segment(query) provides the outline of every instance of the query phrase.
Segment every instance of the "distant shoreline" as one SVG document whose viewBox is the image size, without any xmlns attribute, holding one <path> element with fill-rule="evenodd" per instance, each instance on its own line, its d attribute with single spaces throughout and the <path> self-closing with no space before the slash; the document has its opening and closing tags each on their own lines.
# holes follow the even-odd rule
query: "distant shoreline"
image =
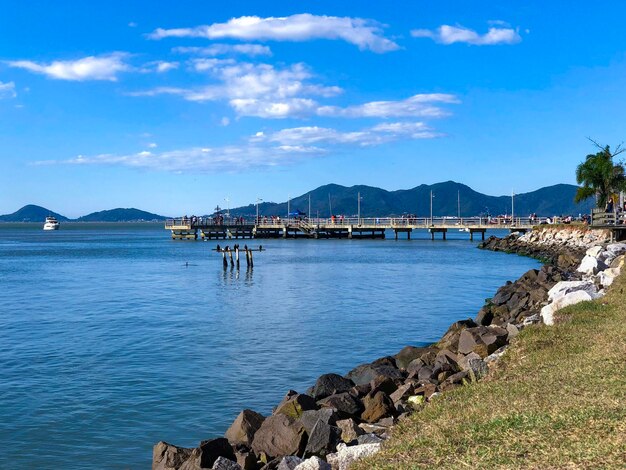
<svg viewBox="0 0 626 470">
<path fill-rule="evenodd" d="M 79 225 L 98 224 L 163 224 L 165 220 L 147 221 L 130 220 L 128 221 L 81 221 L 71 220 L 69 221 L 61 221 L 61 224 L 75 224 Z M 41 225 L 45 222 L 21 221 L 23 222 L 11 221 L 0 221 L 0 225 Z"/>
</svg>

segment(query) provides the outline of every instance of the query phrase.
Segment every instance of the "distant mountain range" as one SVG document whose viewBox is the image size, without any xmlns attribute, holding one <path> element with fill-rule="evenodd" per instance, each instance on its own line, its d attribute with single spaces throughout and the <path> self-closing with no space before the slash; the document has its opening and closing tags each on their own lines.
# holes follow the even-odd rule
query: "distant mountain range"
<svg viewBox="0 0 626 470">
<path fill-rule="evenodd" d="M 52 216 L 57 218 L 60 221 L 68 221 L 69 219 L 59 214 L 42 207 L 35 205 L 26 205 L 12 214 L 0 215 L 0 221 L 9 222 L 44 222 L 46 217 Z"/>
<path fill-rule="evenodd" d="M 430 185 L 422 185 L 406 190 L 389 191 L 379 188 L 362 185 L 347 187 L 335 184 L 325 185 L 283 203 L 263 202 L 259 204 L 259 214 L 285 216 L 289 210 L 293 212 L 299 210 L 306 213 L 309 209 L 309 196 L 312 216 L 327 217 L 332 214 L 349 216 L 358 214 L 357 200 L 359 193 L 361 198 L 361 217 L 399 216 L 405 214 L 414 214 L 420 217 L 430 216 L 430 195 L 432 190 L 433 216 L 457 216 L 459 200 L 461 216 L 466 217 L 484 214 L 498 215 L 511 213 L 511 196 L 490 196 L 477 192 L 463 184 L 449 181 Z M 577 185 L 557 184 L 526 193 L 516 194 L 514 198 L 515 214 L 525 216 L 535 212 L 538 216 L 573 215 L 589 213 L 594 205 L 593 198 L 578 205 L 573 202 Z M 133 208 L 125 209 L 119 208 L 89 214 L 74 220 L 78 222 L 109 222 L 162 221 L 167 217 Z M 40 206 L 28 205 L 11 214 L 0 216 L 0 222 L 43 222 L 47 216 L 54 216 L 62 222 L 70 219 Z M 246 206 L 229 209 L 232 216 L 255 216 L 256 204 Z"/>
<path fill-rule="evenodd" d="M 143 221 L 161 221 L 166 219 L 166 217 L 148 212 L 133 208 L 124 209 L 120 208 L 115 209 L 95 212 L 76 219 L 77 222 L 120 222 Z"/>
<path fill-rule="evenodd" d="M 332 206 L 332 213 L 337 215 L 342 214 L 347 216 L 356 215 L 358 210 L 357 201 L 359 193 L 361 198 L 361 217 L 398 216 L 404 214 L 414 214 L 420 217 L 430 216 L 430 195 L 432 190 L 433 216 L 457 216 L 459 199 L 461 217 L 476 216 L 482 214 L 498 215 L 511 213 L 511 196 L 491 196 L 480 193 L 463 184 L 450 181 L 430 185 L 422 185 L 406 190 L 389 191 L 374 187 L 362 185 L 347 187 L 331 183 L 289 200 L 289 210 L 308 212 L 310 195 L 311 216 L 329 217 Z M 515 214 L 526 216 L 535 212 L 538 216 L 575 215 L 582 213 L 589 213 L 594 205 L 593 198 L 579 204 L 573 203 L 577 185 L 558 184 L 514 196 L 514 206 Z M 274 215 L 285 216 L 288 211 L 288 202 L 276 203 L 264 203 L 259 204 L 259 215 Z M 247 206 L 230 209 L 231 214 L 239 216 L 256 214 L 256 205 L 252 204 Z"/>
<path fill-rule="evenodd" d="M 164 221 L 166 217 L 148 212 L 132 208 L 126 209 L 119 208 L 115 209 L 96 212 L 83 216 L 72 221 L 81 222 L 119 222 L 152 221 Z M 71 221 L 67 217 L 63 216 L 48 209 L 34 205 L 28 205 L 11 214 L 3 215 L 0 216 L 0 221 L 7 222 L 43 222 L 47 216 L 54 216 L 60 221 Z"/>
</svg>

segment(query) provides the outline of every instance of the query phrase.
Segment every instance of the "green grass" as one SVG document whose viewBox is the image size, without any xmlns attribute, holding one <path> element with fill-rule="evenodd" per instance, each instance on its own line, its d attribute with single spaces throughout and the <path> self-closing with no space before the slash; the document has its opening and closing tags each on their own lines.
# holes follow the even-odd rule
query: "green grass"
<svg viewBox="0 0 626 470">
<path fill-rule="evenodd" d="M 481 468 L 586 469 L 626 467 L 626 277 L 620 276 L 606 297 L 593 302 L 584 302 L 561 311 L 554 327 L 536 326 L 524 329 L 487 379 L 452 391 L 436 398 L 422 410 L 397 425 L 391 438 L 380 453 L 355 465 L 355 469 Z"/>
</svg>

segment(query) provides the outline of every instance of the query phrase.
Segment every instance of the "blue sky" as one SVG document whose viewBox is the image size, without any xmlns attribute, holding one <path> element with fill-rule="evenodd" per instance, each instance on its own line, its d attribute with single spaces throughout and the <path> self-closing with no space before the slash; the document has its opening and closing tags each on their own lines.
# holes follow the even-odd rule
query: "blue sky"
<svg viewBox="0 0 626 470">
<path fill-rule="evenodd" d="M 326 183 L 373 185 L 392 190 L 454 179 L 491 195 L 519 193 L 562 182 L 574 183 L 574 168 L 593 148 L 586 137 L 614 145 L 624 141 L 626 38 L 623 29 L 626 5 L 621 2 L 521 1 L 313 1 L 221 2 L 205 1 L 159 2 L 115 0 L 38 2 L 0 1 L 0 213 L 12 212 L 27 203 L 39 204 L 71 217 L 114 207 L 135 207 L 167 215 L 205 213 L 228 198 L 231 207 L 262 200 L 280 202 Z"/>
</svg>

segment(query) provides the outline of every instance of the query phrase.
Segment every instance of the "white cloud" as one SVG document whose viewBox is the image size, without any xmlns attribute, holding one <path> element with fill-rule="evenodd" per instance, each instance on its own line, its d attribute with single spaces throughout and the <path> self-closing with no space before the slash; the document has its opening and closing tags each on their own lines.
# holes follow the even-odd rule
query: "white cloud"
<svg viewBox="0 0 626 470">
<path fill-rule="evenodd" d="M 347 145 L 361 147 L 378 145 L 402 139 L 429 139 L 442 136 L 421 122 L 396 122 L 380 124 L 357 131 L 340 131 L 336 129 L 312 126 L 308 127 L 288 128 L 269 133 L 258 132 L 243 144 L 218 147 L 198 147 L 158 152 L 155 144 L 148 144 L 149 150 L 144 150 L 134 153 L 118 155 L 114 154 L 103 154 L 92 156 L 81 155 L 65 160 L 40 161 L 33 164 L 38 166 L 59 164 L 70 165 L 110 165 L 171 172 L 238 172 L 289 165 L 311 158 L 318 158 L 330 154 L 336 146 Z"/>
<path fill-rule="evenodd" d="M 237 63 L 229 59 L 205 58 L 207 59 L 195 59 L 190 62 L 193 69 L 199 72 L 206 73 L 215 80 L 215 84 L 189 89 L 173 87 L 161 87 L 150 90 L 130 93 L 134 96 L 154 96 L 162 94 L 180 95 L 184 100 L 199 102 L 226 100 L 239 116 L 252 116 L 268 118 L 284 118 L 292 116 L 314 115 L 319 105 L 312 97 L 330 97 L 342 93 L 341 88 L 310 83 L 313 75 L 303 63 L 280 68 L 267 64 Z"/>
<path fill-rule="evenodd" d="M 189 28 L 165 29 L 160 28 L 151 33 L 148 37 L 152 39 L 161 39 L 169 37 L 200 37 L 210 39 L 217 39 L 230 38 L 242 40 L 306 41 L 317 39 L 343 40 L 357 46 L 362 50 L 368 49 L 380 53 L 396 50 L 400 47 L 394 42 L 384 37 L 382 26 L 375 21 L 358 18 L 326 16 L 319 16 L 306 13 L 283 17 L 274 17 L 262 18 L 255 16 L 247 16 L 231 19 L 225 23 L 217 23 Z"/>
<path fill-rule="evenodd" d="M 5 62 L 12 67 L 25 69 L 35 73 L 43 74 L 54 79 L 78 81 L 95 80 L 101 80 L 116 81 L 118 73 L 130 70 L 130 66 L 124 63 L 129 54 L 119 52 L 97 56 L 90 56 L 76 60 L 60 61 L 54 61 L 50 63 L 39 63 L 27 60 L 13 61 Z"/>
<path fill-rule="evenodd" d="M 278 119 L 290 117 L 303 117 L 312 113 L 317 106 L 317 104 L 314 100 L 305 98 L 285 98 L 278 100 L 272 101 L 264 99 L 250 98 L 239 98 L 230 100 L 230 104 L 239 116 L 248 116 Z"/>
<path fill-rule="evenodd" d="M 132 21 L 128 23 L 128 27 L 133 28 L 137 27 L 139 25 L 135 22 L 132 22 Z"/>
<path fill-rule="evenodd" d="M 149 148 L 157 148 L 158 146 L 157 144 L 152 142 L 153 143 L 148 143 L 147 146 Z"/>
<path fill-rule="evenodd" d="M 438 103 L 455 104 L 459 102 L 457 98 L 453 95 L 447 94 L 418 94 L 404 100 L 392 101 L 375 101 L 353 106 L 343 108 L 334 106 L 325 106 L 318 108 L 317 114 L 321 116 L 354 118 L 371 117 L 383 118 L 398 117 L 426 117 L 435 118 L 447 116 L 449 113 L 433 103 Z"/>
<path fill-rule="evenodd" d="M 225 127 L 229 125 L 230 123 L 230 119 L 227 117 L 222 117 L 220 121 L 220 124 Z"/>
<path fill-rule="evenodd" d="M 11 81 L 12 82 L 1 82 L 0 80 L 0 99 L 10 98 L 14 98 L 18 95 L 17 94 L 15 90 L 15 83 Z"/>
<path fill-rule="evenodd" d="M 465 43 L 473 45 L 489 45 L 512 44 L 519 43 L 522 39 L 517 30 L 509 27 L 500 27 L 493 26 L 488 29 L 488 32 L 482 35 L 471 29 L 460 26 L 443 25 L 433 31 L 425 29 L 418 29 L 410 31 L 413 37 L 425 37 L 433 39 L 436 42 L 446 45 L 457 43 Z M 500 21 L 497 25 L 503 25 Z"/>
<path fill-rule="evenodd" d="M 375 101 L 353 106 L 344 107 L 320 105 L 316 98 L 320 97 L 327 98 L 335 96 L 342 92 L 342 88 L 309 83 L 314 76 L 304 64 L 295 64 L 281 69 L 268 64 L 237 63 L 230 59 L 203 58 L 193 59 L 190 63 L 194 70 L 207 74 L 216 80 L 215 84 L 190 89 L 173 87 L 161 87 L 150 90 L 129 93 L 134 96 L 153 96 L 165 94 L 177 95 L 188 101 L 200 102 L 226 100 L 238 116 L 247 116 L 277 119 L 292 117 L 322 116 L 329 117 L 360 118 L 424 117 L 437 118 L 450 114 L 438 104 L 454 104 L 459 102 L 455 95 L 437 93 L 429 94 L 418 94 L 404 100 L 390 101 Z"/>
<path fill-rule="evenodd" d="M 259 132 L 250 138 L 251 142 L 268 142 L 277 143 L 283 146 L 300 145 L 345 144 L 363 146 L 373 146 L 401 139 L 428 139 L 442 136 L 421 122 L 398 122 L 394 123 L 384 123 L 358 131 L 345 132 L 330 128 L 312 126 L 283 129 L 270 134 Z"/>
<path fill-rule="evenodd" d="M 158 61 L 154 63 L 155 68 L 158 73 L 163 73 L 168 71 L 177 69 L 179 67 L 179 63 L 177 62 Z"/>
<path fill-rule="evenodd" d="M 124 155 L 104 154 L 93 156 L 79 156 L 71 159 L 60 161 L 44 161 L 34 162 L 37 166 L 58 164 L 81 165 L 105 165 L 122 166 L 159 171 L 182 172 L 198 171 L 207 172 L 235 172 L 289 165 L 307 158 L 312 158 L 324 155 L 324 150 L 313 147 L 299 146 L 273 146 L 269 147 L 249 145 L 242 146 L 229 146 L 213 148 L 199 147 L 161 152 L 142 151 L 137 153 Z"/>
<path fill-rule="evenodd" d="M 172 52 L 182 54 L 188 54 L 204 56 L 210 56 L 233 55 L 237 54 L 246 55 L 253 57 L 258 56 L 271 56 L 272 54 L 271 50 L 268 46 L 257 44 L 212 44 L 211 46 L 205 47 L 176 47 L 172 49 Z"/>
</svg>

